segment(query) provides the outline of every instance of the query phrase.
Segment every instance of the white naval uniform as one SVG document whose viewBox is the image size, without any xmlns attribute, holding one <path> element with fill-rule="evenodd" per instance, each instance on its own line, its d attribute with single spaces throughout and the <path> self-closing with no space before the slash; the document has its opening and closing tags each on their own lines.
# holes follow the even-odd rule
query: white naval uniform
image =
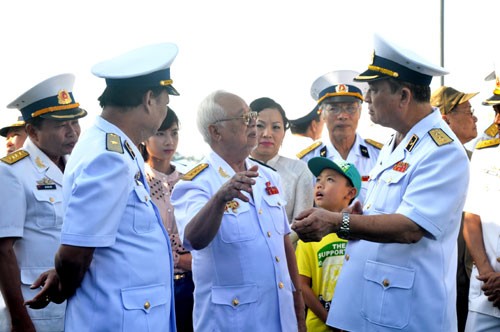
<svg viewBox="0 0 500 332">
<path fill-rule="evenodd" d="M 119 128 L 99 116 L 95 124 L 81 136 L 68 161 L 64 176 L 64 196 L 65 218 L 61 234 L 61 244 L 95 248 L 92 261 L 76 293 L 68 299 L 65 327 L 65 332 L 104 331 L 175 331 L 172 253 L 169 238 L 157 209 L 151 200 L 144 170 L 144 161 L 136 146 Z"/>
<path fill-rule="evenodd" d="M 211 152 L 203 163 L 208 166 L 190 181 L 180 181 L 176 185 L 171 196 L 180 236 L 187 250 L 191 250 L 193 261 L 192 266 L 193 278 L 195 285 L 193 318 L 195 331 L 201 332 L 206 331 L 276 331 L 291 332 L 297 330 L 297 326 L 293 297 L 293 286 L 288 269 L 284 245 L 284 236 L 290 232 L 284 207 L 286 203 L 279 193 L 272 194 L 266 193 L 266 188 L 273 187 L 281 192 L 279 175 L 267 167 L 247 159 L 246 166 L 258 165 L 258 176 L 253 187 L 252 196 L 244 193 L 250 199 L 248 203 L 235 199 L 227 204 L 218 232 L 208 246 L 200 250 L 194 250 L 184 237 L 186 225 L 205 205 L 208 201 L 236 172 L 215 152 Z"/>
<path fill-rule="evenodd" d="M 372 168 L 375 166 L 380 150 L 376 147 L 368 143 L 356 132 L 356 139 L 345 161 L 355 165 L 362 178 L 362 186 L 359 194 L 356 199 L 363 203 L 366 196 L 368 185 L 369 174 Z M 319 146 L 302 157 L 301 160 L 307 163 L 311 158 L 320 156 L 328 158 L 332 160 L 339 159 L 343 160 L 343 158 L 330 141 L 324 142 Z"/>
<path fill-rule="evenodd" d="M 475 150 L 471 162 L 471 182 L 468 193 L 464 211 L 480 215 L 483 240 L 486 253 L 489 263 L 496 272 L 500 272 L 500 220 L 497 207 L 500 197 L 500 146 L 486 148 Z M 469 300 L 469 312 L 473 312 L 485 315 L 482 319 L 487 319 L 498 328 L 500 328 L 500 309 L 494 306 L 487 298 L 481 289 L 483 282 L 476 278 L 479 274 L 476 265 L 473 265 L 470 281 Z M 472 325 L 468 318 L 467 325 L 468 331 L 483 331 L 482 326 Z"/>
<path fill-rule="evenodd" d="M 425 230 L 425 235 L 414 244 L 378 243 L 362 240 L 349 240 L 346 250 L 346 256 L 329 313 L 327 324 L 344 330 L 355 331 L 457 331 L 456 299 L 457 239 L 469 178 L 469 163 L 465 150 L 451 130 L 443 121 L 438 110 L 434 109 L 432 113 L 417 123 L 406 135 L 396 148 L 394 139 L 381 150 L 378 163 L 371 172 L 368 193 L 365 201 L 364 215 L 402 214 Z M 436 143 L 429 133 L 437 131 L 454 140 L 449 143 Z"/>
<path fill-rule="evenodd" d="M 31 299 L 40 289 L 29 290 L 29 286 L 37 279 L 40 274 L 54 267 L 54 256 L 59 246 L 61 227 L 63 221 L 62 202 L 62 185 L 63 173 L 28 137 L 22 149 L 28 152 L 28 156 L 10 165 L 0 161 L 0 201 L 2 205 L 0 216 L 0 237 L 19 237 L 13 247 L 20 271 L 22 293 L 25 300 Z M 60 304 L 50 303 L 46 308 L 39 310 L 27 309 L 37 331 L 63 331 L 66 302 Z M 10 315 L 5 305 L 0 305 L 0 331 L 10 331 Z"/>
</svg>

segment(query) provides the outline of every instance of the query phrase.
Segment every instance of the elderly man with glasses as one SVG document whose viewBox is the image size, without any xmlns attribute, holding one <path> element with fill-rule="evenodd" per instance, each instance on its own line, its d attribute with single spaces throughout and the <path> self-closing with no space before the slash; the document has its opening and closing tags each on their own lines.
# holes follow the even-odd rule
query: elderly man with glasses
<svg viewBox="0 0 500 332">
<path fill-rule="evenodd" d="M 327 73 L 316 79 L 311 88 L 311 96 L 317 101 L 325 121 L 329 136 L 329 142 L 317 141 L 297 154 L 298 158 L 306 162 L 314 157 L 320 156 L 337 160 L 342 159 L 355 165 L 362 177 L 362 188 L 357 200 L 363 202 L 366 195 L 369 173 L 375 164 L 382 144 L 370 139 L 364 139 L 356 132 L 361 115 L 363 96 L 363 92 L 366 88 L 366 84 L 352 81 L 359 73 L 349 70 L 340 70 Z"/>
<path fill-rule="evenodd" d="M 193 258 L 193 279 L 195 284 L 193 317 L 195 331 L 290 331 L 305 330 L 304 305 L 298 285 L 298 274 L 293 246 L 289 238 L 290 228 L 288 223 L 279 175 L 269 167 L 250 160 L 248 156 L 257 143 L 256 116 L 241 98 L 233 94 L 218 90 L 206 97 L 198 109 L 197 121 L 198 129 L 211 149 L 206 159 L 189 171 L 175 187 L 171 197 L 181 240 L 186 248 L 191 251 Z"/>
</svg>

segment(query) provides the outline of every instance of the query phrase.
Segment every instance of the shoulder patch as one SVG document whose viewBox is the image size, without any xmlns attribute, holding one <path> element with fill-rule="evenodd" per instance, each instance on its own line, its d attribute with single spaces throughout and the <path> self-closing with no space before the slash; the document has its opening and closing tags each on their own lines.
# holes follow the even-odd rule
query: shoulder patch
<svg viewBox="0 0 500 332">
<path fill-rule="evenodd" d="M 383 144 L 374 140 L 370 139 L 365 139 L 365 142 L 371 145 L 380 150 L 381 148 L 382 150 Z"/>
<path fill-rule="evenodd" d="M 312 144 L 298 153 L 296 155 L 298 159 L 301 159 L 306 155 L 317 148 L 322 145 L 322 143 L 321 141 L 317 141 Z"/>
<path fill-rule="evenodd" d="M 453 139 L 446 134 L 441 128 L 434 128 L 429 131 L 429 133 L 432 139 L 433 139 L 437 146 L 440 146 L 448 144 L 454 141 L 453 140 Z"/>
<path fill-rule="evenodd" d="M 269 165 L 263 162 L 258 160 L 251 157 L 249 157 L 249 159 L 255 162 L 272 170 L 276 172 L 277 172 L 277 170 Z"/>
<path fill-rule="evenodd" d="M 28 156 L 29 156 L 29 153 L 27 151 L 23 150 L 18 150 L 0 159 L 3 162 L 7 164 L 11 165 L 23 159 Z"/>
<path fill-rule="evenodd" d="M 495 139 L 485 140 L 481 141 L 477 143 L 475 147 L 476 149 L 480 149 L 492 147 L 496 147 L 496 146 L 500 145 L 500 138 L 493 138 Z"/>
<path fill-rule="evenodd" d="M 106 136 L 106 150 L 111 151 L 123 154 L 124 152 L 122 145 L 120 136 L 116 134 L 112 133 L 107 133 Z"/>
<path fill-rule="evenodd" d="M 493 123 L 489 127 L 485 129 L 484 133 L 491 137 L 495 137 L 498 133 L 499 132 L 498 129 L 497 125 Z"/>
<path fill-rule="evenodd" d="M 203 163 L 196 166 L 185 174 L 185 175 L 181 177 L 181 179 L 187 181 L 191 181 L 205 169 L 209 166 L 207 163 Z"/>
</svg>

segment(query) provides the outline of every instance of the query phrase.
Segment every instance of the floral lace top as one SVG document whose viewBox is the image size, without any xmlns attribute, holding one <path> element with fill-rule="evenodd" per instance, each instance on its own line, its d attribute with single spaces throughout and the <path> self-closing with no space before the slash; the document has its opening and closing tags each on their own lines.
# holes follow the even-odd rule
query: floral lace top
<svg viewBox="0 0 500 332">
<path fill-rule="evenodd" d="M 172 205 L 170 201 L 170 196 L 173 188 L 183 174 L 174 169 L 172 173 L 168 175 L 151 168 L 146 162 L 145 167 L 146 176 L 151 192 L 151 196 L 160 213 L 164 226 L 169 234 L 172 248 L 174 265 L 174 273 L 181 273 L 186 271 L 177 267 L 180 255 L 188 252 L 182 245 L 179 236 Z"/>
</svg>

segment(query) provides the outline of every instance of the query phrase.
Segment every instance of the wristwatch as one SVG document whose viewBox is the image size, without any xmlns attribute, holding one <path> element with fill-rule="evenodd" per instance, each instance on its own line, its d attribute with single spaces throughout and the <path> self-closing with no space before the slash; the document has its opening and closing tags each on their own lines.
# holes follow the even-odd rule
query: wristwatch
<svg viewBox="0 0 500 332">
<path fill-rule="evenodd" d="M 348 212 L 342 212 L 342 220 L 339 231 L 337 232 L 337 236 L 342 239 L 347 239 L 349 238 L 350 230 L 350 220 Z"/>
</svg>

